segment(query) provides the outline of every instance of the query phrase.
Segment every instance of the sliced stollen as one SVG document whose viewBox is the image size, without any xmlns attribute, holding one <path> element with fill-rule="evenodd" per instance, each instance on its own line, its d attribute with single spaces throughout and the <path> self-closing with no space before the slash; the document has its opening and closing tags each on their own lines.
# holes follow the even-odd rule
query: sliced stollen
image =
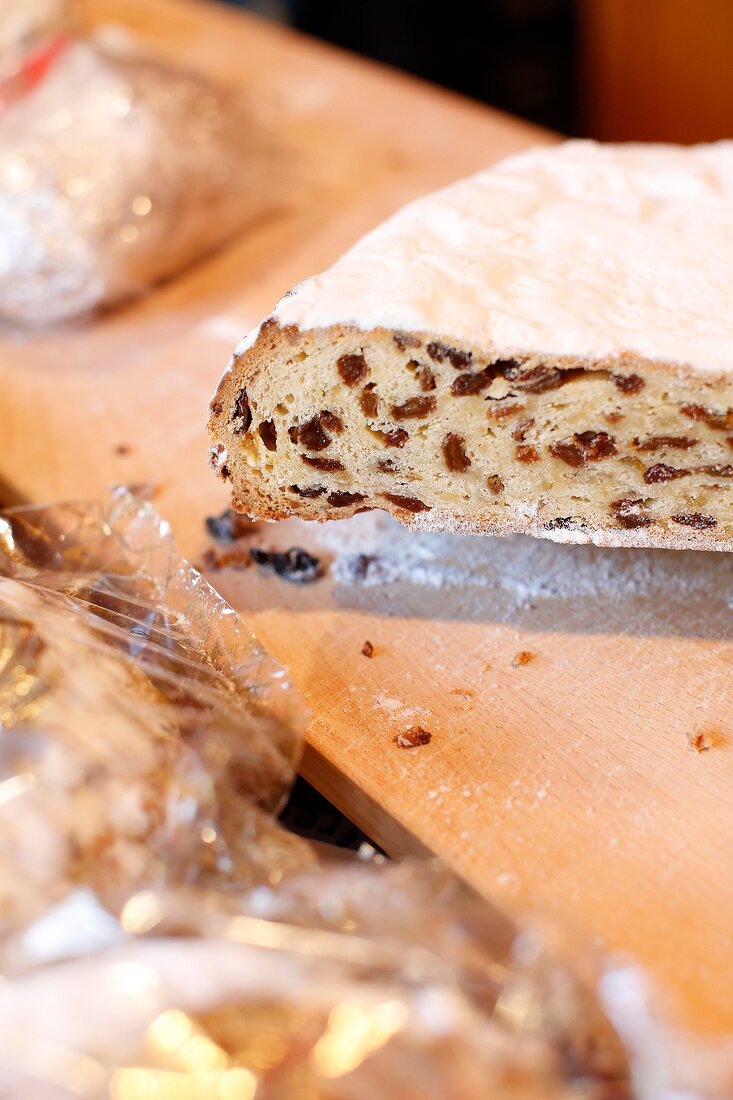
<svg viewBox="0 0 733 1100">
<path fill-rule="evenodd" d="M 411 528 L 492 533 L 525 532 L 557 540 L 612 545 L 733 549 L 733 141 L 691 148 L 570 142 L 522 154 L 406 207 L 354 246 L 333 268 L 298 285 L 238 348 L 211 404 L 212 464 L 232 484 L 234 508 L 270 520 L 292 515 L 324 521 L 374 507 L 386 509 Z"/>
</svg>

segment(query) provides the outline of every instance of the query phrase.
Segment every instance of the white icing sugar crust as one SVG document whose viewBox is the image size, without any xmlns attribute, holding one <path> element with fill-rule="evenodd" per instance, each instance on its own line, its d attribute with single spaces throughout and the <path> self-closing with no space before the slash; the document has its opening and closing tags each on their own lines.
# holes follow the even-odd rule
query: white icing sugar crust
<svg viewBox="0 0 733 1100">
<path fill-rule="evenodd" d="M 357 243 L 329 270 L 300 284 L 280 301 L 273 315 L 279 323 L 307 330 L 334 325 L 430 332 L 472 345 L 602 360 L 629 354 L 710 375 L 731 373 L 733 363 L 733 141 L 684 148 L 670 145 L 602 145 L 585 140 L 531 150 L 410 204 Z M 236 348 L 239 355 L 253 345 L 257 329 Z"/>
</svg>

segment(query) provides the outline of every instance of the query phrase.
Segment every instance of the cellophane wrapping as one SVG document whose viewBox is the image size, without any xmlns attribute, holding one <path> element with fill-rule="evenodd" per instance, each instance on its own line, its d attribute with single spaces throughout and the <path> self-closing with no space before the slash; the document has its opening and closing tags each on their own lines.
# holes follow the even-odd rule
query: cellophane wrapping
<svg viewBox="0 0 733 1100">
<path fill-rule="evenodd" d="M 132 891 L 175 884 L 217 889 L 266 882 L 309 859 L 307 846 L 275 826 L 270 817 L 288 795 L 308 713 L 284 670 L 256 641 L 236 614 L 177 552 L 169 528 L 148 504 L 119 490 L 106 505 L 17 509 L 0 517 L 0 922 L 7 967 L 22 965 L 23 948 L 16 934 L 77 886 L 87 886 L 108 910 L 118 913 Z"/>
<path fill-rule="evenodd" d="M 92 41 L 57 34 L 26 55 L 0 85 L 0 318 L 21 326 L 47 326 L 129 298 L 185 268 L 283 204 L 287 159 L 253 101 L 202 77 L 138 55 L 128 46 L 113 53 Z"/>
<path fill-rule="evenodd" d="M 577 943 L 503 916 L 433 860 L 392 863 L 370 850 L 349 862 L 318 859 L 310 845 L 282 829 L 274 816 L 290 790 L 309 714 L 284 669 L 258 644 L 239 617 L 176 551 L 169 527 L 146 502 L 118 489 L 105 504 L 16 509 L 0 514 L 0 972 L 0 1094 L 9 1100 L 439 1100 L 560 1100 L 622 1100 L 675 1095 L 659 1035 L 644 1039 L 642 1055 L 621 1043 L 598 991 L 605 965 Z M 639 996 L 630 1015 L 617 979 L 612 1012 L 649 1023 Z"/>
</svg>

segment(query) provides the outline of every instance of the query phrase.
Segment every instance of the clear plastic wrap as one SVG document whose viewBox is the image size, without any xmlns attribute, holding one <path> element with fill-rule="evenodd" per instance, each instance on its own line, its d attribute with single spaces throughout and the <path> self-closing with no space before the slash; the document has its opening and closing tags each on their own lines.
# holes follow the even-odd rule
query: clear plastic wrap
<svg viewBox="0 0 733 1100">
<path fill-rule="evenodd" d="M 128 1100 L 257 1098 L 261 1100 L 477 1100 L 481 1098 L 623 1100 L 632 1095 L 628 1066 L 622 1046 L 591 995 L 564 964 L 542 951 L 539 939 L 523 935 L 469 898 L 451 877 L 429 864 L 419 866 L 319 869 L 288 896 L 263 887 L 217 907 L 199 893 L 164 892 L 132 898 L 122 914 L 119 934 L 95 954 L 28 973 L 0 989 L 0 1061 L 13 1097 L 27 1096 L 36 1083 L 59 1094 Z M 251 914 L 270 898 L 280 913 L 277 920 Z M 378 929 L 358 915 L 365 904 L 373 914 L 385 909 Z M 312 905 L 300 906 L 306 892 L 313 891 Z"/>
<path fill-rule="evenodd" d="M 290 788 L 308 714 L 283 668 L 258 644 L 235 613 L 176 551 L 169 528 L 149 506 L 121 490 L 96 511 L 82 505 L 8 511 L 0 519 L 0 886 L 0 939 L 5 941 L 5 968 L 19 965 L 23 953 L 13 935 L 80 884 L 86 884 L 111 911 L 118 913 L 131 893 L 175 883 L 227 889 L 275 879 L 311 861 L 308 847 L 270 821 Z"/>
<path fill-rule="evenodd" d="M 679 1039 L 652 1022 L 633 970 L 611 969 L 593 953 L 543 927 L 508 920 L 432 860 L 394 864 L 368 852 L 349 862 L 318 863 L 310 847 L 282 829 L 272 817 L 289 789 L 308 714 L 284 670 L 257 644 L 236 614 L 176 551 L 169 529 L 148 504 L 119 489 L 106 505 L 15 509 L 0 515 L 0 981 L 0 1092 L 5 1100 L 355 1100 L 656 1100 L 731 1095 L 730 1051 L 706 1049 L 696 1060 Z"/>
<path fill-rule="evenodd" d="M 88 41 L 56 40 L 37 79 L 11 78 L 4 108 L 0 110 L 0 318 L 29 325 L 47 325 L 136 294 L 229 240 L 235 232 L 278 204 L 275 191 L 283 177 L 283 159 L 249 103 L 200 77 L 140 58 L 110 55 Z"/>
</svg>

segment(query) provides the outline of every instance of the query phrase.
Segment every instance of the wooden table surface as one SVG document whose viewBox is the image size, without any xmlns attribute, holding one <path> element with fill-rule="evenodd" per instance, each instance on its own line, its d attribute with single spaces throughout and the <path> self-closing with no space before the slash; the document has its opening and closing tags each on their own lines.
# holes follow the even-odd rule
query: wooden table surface
<svg viewBox="0 0 733 1100">
<path fill-rule="evenodd" d="M 627 554 L 514 543 L 455 539 L 419 545 L 499 579 L 462 589 L 424 579 L 418 570 L 383 590 L 326 579 L 310 586 L 289 585 L 258 570 L 212 572 L 211 577 L 292 673 L 314 712 L 302 769 L 305 776 L 390 853 L 436 851 L 481 890 L 512 910 L 537 909 L 609 949 L 632 953 L 649 967 L 680 1017 L 702 1028 L 733 1030 L 733 878 L 731 871 L 733 752 L 729 729 L 733 640 L 728 624 L 729 559 L 722 555 Z M 351 242 L 407 200 L 549 136 L 495 111 L 227 8 L 192 0 L 83 0 L 89 22 L 125 21 L 150 51 L 251 91 L 269 111 L 296 164 L 288 200 L 225 250 L 144 298 L 104 317 L 31 336 L 5 330 L 0 333 L 0 477 L 32 502 L 100 495 L 110 482 L 157 482 L 156 506 L 171 521 L 182 550 L 196 561 L 207 543 L 202 520 L 226 505 L 226 491 L 207 468 L 204 426 L 208 399 L 236 341 L 292 284 L 331 263 Z M 338 545 L 338 536 L 291 522 L 256 534 L 260 545 Z M 405 751 L 392 738 L 416 722 L 433 733 L 430 745 Z M 516 571 L 524 562 L 536 596 L 518 599 Z M 706 753 L 690 751 L 688 737 L 700 733 L 716 742 Z M 576 572 L 590 588 L 580 603 L 566 589 Z M 649 598 L 637 575 L 662 582 Z M 359 654 L 366 637 L 376 646 L 373 660 Z M 515 604 L 505 602 L 512 567 Z M 527 665 L 514 660 L 521 650 L 534 654 Z"/>
</svg>

